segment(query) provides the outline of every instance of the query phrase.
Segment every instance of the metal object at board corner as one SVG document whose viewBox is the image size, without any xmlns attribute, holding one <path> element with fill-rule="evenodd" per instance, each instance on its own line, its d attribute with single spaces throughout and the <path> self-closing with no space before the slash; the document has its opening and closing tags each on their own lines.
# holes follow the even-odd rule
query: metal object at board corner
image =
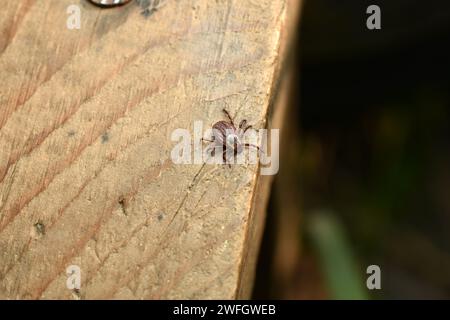
<svg viewBox="0 0 450 320">
<path fill-rule="evenodd" d="M 106 8 L 111 7 L 119 6 L 124 5 L 131 2 L 133 0 L 89 0 L 87 1 L 97 6 Z"/>
</svg>

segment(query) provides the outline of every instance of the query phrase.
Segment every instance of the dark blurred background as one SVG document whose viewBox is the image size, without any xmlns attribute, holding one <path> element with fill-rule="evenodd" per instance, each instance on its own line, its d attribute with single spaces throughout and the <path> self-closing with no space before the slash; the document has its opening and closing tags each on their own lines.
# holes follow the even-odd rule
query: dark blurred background
<svg viewBox="0 0 450 320">
<path fill-rule="evenodd" d="M 298 69 L 291 101 L 289 122 L 282 138 L 287 146 L 281 155 L 280 171 L 276 178 L 269 206 L 266 228 L 260 255 L 253 298 L 304 299 L 450 299 L 450 293 L 450 111 L 450 1 L 391 0 L 387 1 L 305 0 L 299 28 L 298 46 L 294 50 Z M 381 270 L 381 290 L 368 290 L 366 286 L 366 267 L 377 264 Z M 381 7 L 381 30 L 368 30 L 366 9 L 371 3 Z"/>
</svg>

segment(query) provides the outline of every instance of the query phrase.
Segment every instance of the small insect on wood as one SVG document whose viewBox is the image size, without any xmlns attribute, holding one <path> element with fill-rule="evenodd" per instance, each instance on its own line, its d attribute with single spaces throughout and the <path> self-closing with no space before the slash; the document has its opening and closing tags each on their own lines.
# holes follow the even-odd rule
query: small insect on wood
<svg viewBox="0 0 450 320">
<path fill-rule="evenodd" d="M 247 120 L 242 120 L 237 129 L 232 118 L 227 110 L 223 109 L 223 111 L 228 119 L 228 121 L 223 121 L 223 120 L 216 122 L 213 126 L 212 140 L 202 138 L 201 140 L 214 143 L 214 147 L 221 147 L 223 160 L 224 164 L 228 163 L 227 162 L 227 156 L 231 153 L 233 157 L 237 156 L 239 154 L 243 151 L 244 147 L 254 147 L 260 152 L 260 147 L 249 143 L 243 143 L 244 135 L 247 130 L 252 128 L 252 126 L 247 124 Z M 231 167 L 229 163 L 227 164 Z"/>
<path fill-rule="evenodd" d="M 92 3 L 98 6 L 105 7 L 112 7 L 126 4 L 132 1 L 133 0 L 88 0 Z"/>
</svg>

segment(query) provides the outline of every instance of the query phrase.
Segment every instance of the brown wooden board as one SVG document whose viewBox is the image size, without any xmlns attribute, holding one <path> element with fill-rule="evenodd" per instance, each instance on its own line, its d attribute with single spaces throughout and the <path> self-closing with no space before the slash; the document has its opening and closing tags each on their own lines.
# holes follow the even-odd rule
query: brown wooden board
<svg viewBox="0 0 450 320">
<path fill-rule="evenodd" d="M 82 0 L 2 0 L 0 17 L 0 298 L 17 299 L 103 299 L 248 298 L 251 292 L 252 277 L 259 240 L 262 229 L 270 179 L 259 179 L 258 165 L 178 165 L 171 161 L 170 154 L 174 144 L 170 134 L 177 128 L 192 129 L 194 121 L 200 120 L 209 126 L 223 118 L 222 109 L 226 108 L 240 120 L 245 118 L 257 128 L 266 128 L 270 107 L 274 104 L 287 36 L 295 31 L 292 13 L 298 11 L 299 0 L 211 1 L 207 0 L 189 1 L 170 0 L 146 17 L 135 3 L 104 10 Z M 81 270 L 81 290 L 68 290 L 66 268 L 76 264 Z M 81 29 L 67 29 L 68 7 L 74 4 L 80 7 Z"/>
</svg>

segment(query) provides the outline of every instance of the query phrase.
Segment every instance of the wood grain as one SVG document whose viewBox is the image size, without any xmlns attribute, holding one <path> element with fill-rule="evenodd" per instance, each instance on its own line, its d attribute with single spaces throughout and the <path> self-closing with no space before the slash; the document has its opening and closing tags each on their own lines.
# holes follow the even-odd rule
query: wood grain
<svg viewBox="0 0 450 320">
<path fill-rule="evenodd" d="M 258 166 L 176 165 L 169 158 L 174 144 L 170 134 L 177 128 L 192 129 L 193 121 L 200 120 L 209 125 L 222 118 L 221 109 L 226 107 L 239 118 L 245 118 L 259 128 L 266 126 L 269 107 L 273 102 L 283 56 L 284 36 L 294 31 L 293 24 L 287 24 L 289 9 L 298 6 L 296 0 L 228 1 L 171 1 L 148 17 L 144 17 L 137 6 L 132 4 L 115 9 L 99 9 L 86 1 L 60 0 L 6 0 L 0 13 L 0 191 L 0 298 L 17 299 L 96 299 L 122 298 L 126 299 L 225 298 L 249 297 L 252 283 L 241 279 L 254 267 L 254 259 L 245 259 L 250 249 L 256 255 L 259 241 L 251 242 L 250 230 L 263 229 L 253 225 L 254 200 L 259 194 Z M 70 265 L 79 265 L 82 273 L 81 289 L 77 293 L 66 288 L 66 268 Z M 75 3 L 81 7 L 81 30 L 70 30 L 66 27 L 67 7 Z M 264 210 L 258 209 L 259 214 L 263 222 Z M 268 188 L 269 180 L 262 184 Z"/>
</svg>

